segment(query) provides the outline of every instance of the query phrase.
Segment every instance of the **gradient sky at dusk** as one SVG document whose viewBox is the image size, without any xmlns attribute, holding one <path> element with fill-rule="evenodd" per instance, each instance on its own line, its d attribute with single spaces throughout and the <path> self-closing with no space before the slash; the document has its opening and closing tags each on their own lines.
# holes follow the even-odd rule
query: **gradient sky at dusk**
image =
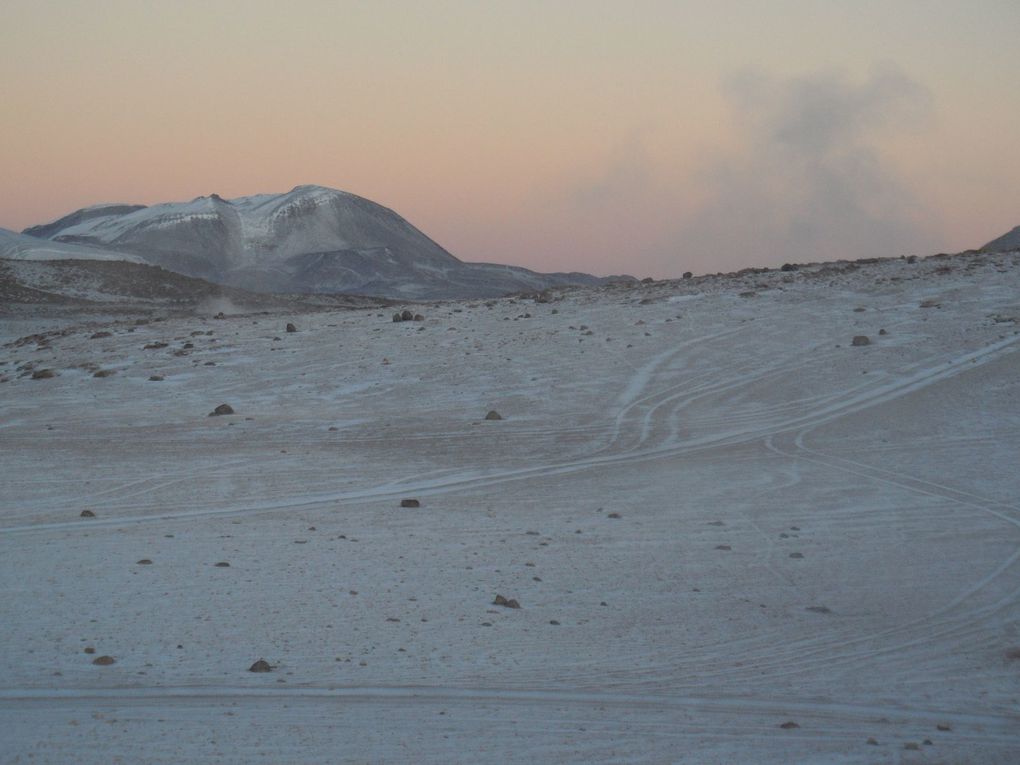
<svg viewBox="0 0 1020 765">
<path fill-rule="evenodd" d="M 1020 223 L 1020 3 L 1015 0 L 831 0 L 504 2 L 286 2 L 4 0 L 0 13 L 0 226 L 18 230 L 99 201 L 158 203 L 216 192 L 225 197 L 280 191 L 308 182 L 349 190 L 393 208 L 462 259 L 504 262 L 540 269 L 665 276 L 795 261 L 953 251 L 980 245 Z"/>
</svg>

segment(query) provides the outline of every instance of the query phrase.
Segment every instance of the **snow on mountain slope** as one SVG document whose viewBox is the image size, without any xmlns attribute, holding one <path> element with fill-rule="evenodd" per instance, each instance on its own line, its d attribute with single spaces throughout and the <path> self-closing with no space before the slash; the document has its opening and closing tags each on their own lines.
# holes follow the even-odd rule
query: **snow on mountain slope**
<svg viewBox="0 0 1020 765">
<path fill-rule="evenodd" d="M 1020 249 L 1020 225 L 1005 234 L 993 240 L 982 247 L 981 250 L 988 252 L 1002 252 Z"/>
<path fill-rule="evenodd" d="M 136 263 L 145 263 L 144 258 L 135 255 L 60 241 L 50 241 L 0 228 L 0 259 L 32 261 L 57 260 L 126 261 Z"/>
<path fill-rule="evenodd" d="M 347 292 L 411 298 L 487 297 L 562 284 L 597 284 L 601 280 L 585 274 L 539 274 L 523 269 L 472 265 L 457 259 L 393 211 L 353 194 L 317 186 L 300 186 L 285 194 L 248 196 L 228 201 L 214 194 L 184 203 L 166 203 L 149 207 L 105 206 L 79 211 L 53 223 L 26 229 L 25 233 L 59 241 L 99 247 L 142 256 L 147 262 L 192 276 L 260 292 Z"/>
</svg>

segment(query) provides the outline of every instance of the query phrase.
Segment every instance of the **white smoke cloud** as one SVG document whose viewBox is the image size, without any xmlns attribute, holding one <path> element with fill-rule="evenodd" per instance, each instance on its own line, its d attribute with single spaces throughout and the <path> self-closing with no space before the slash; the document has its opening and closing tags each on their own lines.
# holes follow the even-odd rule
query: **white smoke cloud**
<svg viewBox="0 0 1020 765">
<path fill-rule="evenodd" d="M 931 92 L 892 65 L 876 69 L 866 81 L 856 84 L 837 72 L 779 80 L 755 73 L 745 73 L 728 81 L 725 87 L 745 143 L 738 153 L 711 161 L 703 174 L 709 202 L 683 221 L 662 262 L 692 263 L 704 271 L 725 270 L 745 265 L 894 255 L 928 251 L 939 239 L 925 210 L 878 148 L 883 137 L 899 131 L 922 131 L 930 125 L 934 114 Z"/>
</svg>

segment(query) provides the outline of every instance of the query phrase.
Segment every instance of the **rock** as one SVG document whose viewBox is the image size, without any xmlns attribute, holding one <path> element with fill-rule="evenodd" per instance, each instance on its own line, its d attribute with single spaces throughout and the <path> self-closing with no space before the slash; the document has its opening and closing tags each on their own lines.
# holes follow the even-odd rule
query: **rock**
<svg viewBox="0 0 1020 765">
<path fill-rule="evenodd" d="M 260 658 L 249 667 L 248 671 L 258 673 L 270 672 L 273 668 L 265 660 Z"/>
<path fill-rule="evenodd" d="M 92 664 L 100 666 L 108 666 L 114 664 L 116 661 L 112 656 L 104 655 L 98 657 L 92 661 Z"/>
<path fill-rule="evenodd" d="M 691 279 L 693 276 L 692 272 L 688 271 L 684 272 L 683 271 L 682 278 L 685 279 Z"/>
<path fill-rule="evenodd" d="M 421 314 L 415 314 L 413 318 L 413 320 L 417 322 L 421 322 L 425 320 L 425 317 Z"/>
<path fill-rule="evenodd" d="M 879 335 L 882 336 L 884 336 L 888 334 L 887 330 L 883 328 L 882 327 L 879 331 Z"/>
<path fill-rule="evenodd" d="M 937 730 L 944 732 L 946 732 L 951 731 L 952 727 L 948 724 L 937 724 Z"/>
<path fill-rule="evenodd" d="M 924 308 L 939 308 L 940 306 L 938 301 L 934 299 L 927 299 L 922 301 L 919 305 L 919 307 Z"/>
<path fill-rule="evenodd" d="M 149 350 L 160 349 L 168 347 L 168 343 L 160 341 L 147 344 L 142 348 L 145 350 Z"/>
<path fill-rule="evenodd" d="M 107 369 L 103 369 L 96 371 L 93 375 L 94 378 L 103 378 L 111 376 L 115 374 L 117 370 Z"/>
<path fill-rule="evenodd" d="M 866 742 L 867 745 L 875 746 L 879 745 L 876 739 L 869 737 Z"/>
<path fill-rule="evenodd" d="M 730 545 L 720 544 L 721 545 L 717 545 L 715 549 L 719 550 L 728 551 L 732 550 L 732 547 Z"/>
<path fill-rule="evenodd" d="M 858 347 L 870 345 L 870 339 L 866 336 L 862 335 L 858 335 L 853 337 L 851 345 L 854 347 Z"/>
<path fill-rule="evenodd" d="M 393 314 L 392 319 L 393 322 L 399 322 L 403 321 L 402 317 L 400 312 L 397 312 Z"/>
<path fill-rule="evenodd" d="M 785 263 L 780 267 L 780 271 L 785 272 L 789 272 L 797 270 L 798 266 L 795 264 L 789 263 Z"/>
<path fill-rule="evenodd" d="M 831 610 L 827 607 L 823 606 L 810 606 L 805 609 L 810 612 L 822 614 L 830 614 Z"/>
<path fill-rule="evenodd" d="M 414 319 L 414 315 L 412 311 L 405 309 L 400 313 L 401 321 L 411 321 Z"/>
<path fill-rule="evenodd" d="M 612 512 L 607 515 L 607 518 L 614 519 L 619 519 L 622 517 L 620 513 L 616 512 Z"/>
<path fill-rule="evenodd" d="M 96 650 L 95 648 L 91 646 L 86 646 L 83 650 L 85 654 L 95 654 Z"/>
<path fill-rule="evenodd" d="M 790 559 L 803 559 L 804 557 L 803 553 L 798 552 L 794 552 L 789 554 Z"/>
<path fill-rule="evenodd" d="M 293 333 L 297 332 L 297 330 L 296 326 L 292 323 L 287 323 L 285 328 L 287 333 Z"/>
<path fill-rule="evenodd" d="M 136 562 L 137 565 L 150 565 L 152 564 L 152 560 L 150 559 L 141 559 Z"/>
<path fill-rule="evenodd" d="M 217 320 L 224 320 L 226 317 L 224 313 L 222 312 L 217 312 L 219 313 L 215 314 L 213 318 Z"/>
<path fill-rule="evenodd" d="M 549 624 L 553 626 L 560 626 L 560 622 L 559 621 L 554 619 L 549 621 Z"/>
<path fill-rule="evenodd" d="M 100 339 L 110 337 L 112 336 L 112 333 L 107 331 L 101 331 L 93 333 L 90 337 L 90 339 Z"/>
<path fill-rule="evenodd" d="M 411 498 L 407 498 L 400 501 L 400 508 L 416 508 L 420 507 L 420 501 L 417 499 Z"/>
<path fill-rule="evenodd" d="M 796 722 L 792 721 L 788 721 L 779 725 L 780 728 L 785 730 L 796 729 L 800 727 Z"/>
<path fill-rule="evenodd" d="M 147 379 L 150 381 L 162 381 L 166 378 L 160 375 L 152 375 Z"/>
<path fill-rule="evenodd" d="M 909 742 L 904 745 L 904 750 L 917 751 L 921 748 L 918 743 L 913 742 Z"/>
<path fill-rule="evenodd" d="M 225 561 L 215 563 L 215 567 L 222 567 L 220 568 L 230 567 L 230 563 Z"/>
<path fill-rule="evenodd" d="M 507 608 L 516 609 L 522 608 L 516 599 L 508 599 L 501 595 L 497 594 L 494 599 L 493 604 L 494 605 L 502 606 Z"/>
<path fill-rule="evenodd" d="M 221 404 L 216 407 L 208 416 L 212 416 L 231 415 L 235 413 L 232 407 L 228 404 Z"/>
<path fill-rule="evenodd" d="M 95 514 L 92 510 L 86 509 L 81 511 L 80 517 L 85 518 L 96 518 Z"/>
<path fill-rule="evenodd" d="M 42 370 L 37 370 L 32 373 L 31 379 L 35 380 L 42 379 L 48 379 L 56 377 L 56 373 L 51 369 L 40 369 Z"/>
<path fill-rule="evenodd" d="M 503 419 L 501 415 L 495 410 L 491 410 L 485 415 L 484 419 L 492 421 L 499 420 Z"/>
</svg>

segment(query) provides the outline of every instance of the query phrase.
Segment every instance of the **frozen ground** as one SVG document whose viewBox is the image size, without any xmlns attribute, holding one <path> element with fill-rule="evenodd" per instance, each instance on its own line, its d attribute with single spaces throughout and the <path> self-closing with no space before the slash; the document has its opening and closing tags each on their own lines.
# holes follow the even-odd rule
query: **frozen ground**
<svg viewBox="0 0 1020 765">
<path fill-rule="evenodd" d="M 1020 762 L 1020 324 L 1020 254 L 881 262 L 556 294 L 550 303 L 508 300 L 416 305 L 426 321 L 395 323 L 375 310 L 204 318 L 68 323 L 50 336 L 15 342 L 31 330 L 31 316 L 4 320 L 0 362 L 0 761 L 7 763 L 353 762 L 1010 763 Z M 520 600 L 520 610 L 491 605 L 496 594 Z M 269 674 L 246 671 L 258 657 L 275 666 Z M 235 416 L 206 417 L 220 403 L 230 403 Z M 30 379 L 46 367 L 57 377 Z"/>
</svg>

